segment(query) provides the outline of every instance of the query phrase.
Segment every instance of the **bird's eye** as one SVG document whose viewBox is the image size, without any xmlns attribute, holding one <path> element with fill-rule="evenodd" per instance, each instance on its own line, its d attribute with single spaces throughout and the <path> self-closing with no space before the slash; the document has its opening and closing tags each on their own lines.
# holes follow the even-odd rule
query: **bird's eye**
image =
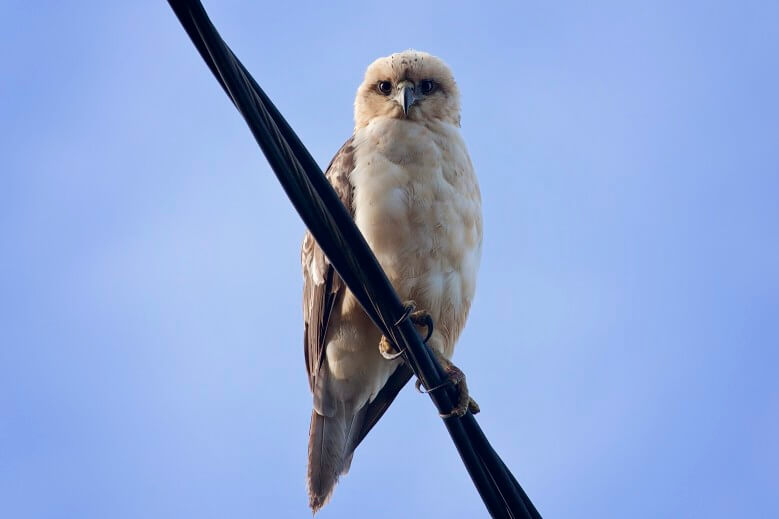
<svg viewBox="0 0 779 519">
<path fill-rule="evenodd" d="M 436 88 L 436 83 L 431 80 L 424 80 L 419 83 L 419 87 L 421 92 L 426 95 L 432 93 Z"/>
<path fill-rule="evenodd" d="M 380 81 L 377 86 L 378 89 L 380 93 L 384 95 L 388 95 L 391 93 L 392 87 L 391 82 L 389 81 Z"/>
</svg>

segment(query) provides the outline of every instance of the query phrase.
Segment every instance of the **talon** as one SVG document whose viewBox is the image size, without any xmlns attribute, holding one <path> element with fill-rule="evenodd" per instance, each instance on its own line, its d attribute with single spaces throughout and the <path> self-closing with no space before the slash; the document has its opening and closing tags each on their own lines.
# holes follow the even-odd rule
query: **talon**
<svg viewBox="0 0 779 519">
<path fill-rule="evenodd" d="M 395 325 L 398 325 L 408 317 L 415 326 L 426 327 L 426 335 L 422 342 L 427 343 L 434 331 L 433 320 L 429 313 L 423 310 L 416 310 L 416 304 L 412 299 L 403 304 L 405 310 L 403 315 Z M 379 345 L 379 351 L 383 358 L 390 360 L 394 360 L 402 355 L 402 351 L 398 351 L 391 343 L 386 336 L 382 336 Z"/>
<path fill-rule="evenodd" d="M 450 361 L 436 350 L 432 351 L 444 369 L 446 373 L 445 381 L 435 387 L 428 389 L 423 389 L 423 385 L 422 380 L 418 378 L 415 382 L 415 387 L 418 392 L 424 394 L 429 393 L 447 384 L 452 384 L 457 391 L 458 399 L 454 407 L 450 413 L 446 414 L 439 414 L 443 418 L 448 418 L 453 416 L 462 417 L 469 411 L 473 414 L 480 413 L 480 408 L 478 404 L 474 399 L 470 397 L 465 378 L 465 374 Z"/>
<path fill-rule="evenodd" d="M 436 350 L 433 350 L 437 358 L 446 372 L 447 379 L 455 388 L 457 392 L 457 401 L 452 411 L 446 414 L 441 414 L 441 418 L 449 418 L 454 416 L 463 417 L 469 410 L 473 414 L 479 413 L 480 409 L 477 403 L 470 396 L 466 381 L 465 374 L 448 359 Z"/>
<path fill-rule="evenodd" d="M 387 338 L 386 336 L 382 336 L 379 345 L 379 351 L 383 358 L 387 360 L 394 360 L 401 356 L 403 352 L 401 351 L 397 351 Z"/>
<path fill-rule="evenodd" d="M 432 317 L 426 310 L 416 310 L 416 303 L 412 300 L 408 301 L 404 302 L 404 306 L 409 317 L 413 324 L 417 326 L 426 328 L 426 335 L 422 342 L 427 343 L 434 331 L 434 325 Z"/>
<path fill-rule="evenodd" d="M 424 326 L 426 329 L 426 335 L 423 340 L 424 343 L 427 343 L 433 333 L 434 329 L 433 319 L 428 312 L 421 310 L 415 311 L 410 314 L 410 318 L 413 323 L 418 326 Z"/>
</svg>

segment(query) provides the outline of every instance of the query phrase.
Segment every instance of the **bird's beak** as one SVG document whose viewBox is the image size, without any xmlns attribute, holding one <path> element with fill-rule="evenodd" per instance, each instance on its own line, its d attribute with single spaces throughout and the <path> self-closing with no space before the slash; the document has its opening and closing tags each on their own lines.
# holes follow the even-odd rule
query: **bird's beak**
<svg viewBox="0 0 779 519">
<path fill-rule="evenodd" d="M 395 98 L 396 102 L 402 107 L 405 117 L 407 117 L 410 108 L 416 100 L 414 92 L 414 84 L 409 81 L 402 81 L 397 86 L 398 91 Z"/>
</svg>

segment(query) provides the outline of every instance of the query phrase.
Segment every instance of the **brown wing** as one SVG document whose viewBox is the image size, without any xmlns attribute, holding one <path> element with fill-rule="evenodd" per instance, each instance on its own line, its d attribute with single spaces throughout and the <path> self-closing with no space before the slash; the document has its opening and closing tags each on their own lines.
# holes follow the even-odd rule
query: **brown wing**
<svg viewBox="0 0 779 519">
<path fill-rule="evenodd" d="M 346 287 L 308 230 L 303 240 L 302 253 L 302 262 L 304 279 L 303 298 L 304 332 L 304 353 L 310 388 L 314 391 L 316 379 L 324 359 L 325 340 L 332 311 L 335 304 L 345 291 Z M 398 367 L 373 401 L 367 404 L 360 414 L 359 426 L 351 435 L 349 450 L 353 451 L 386 411 L 399 392 L 412 377 L 412 370 L 404 364 Z M 329 164 L 325 174 L 342 202 L 353 216 L 353 189 L 349 176 L 354 167 L 354 149 L 353 138 L 349 138 Z"/>
<path fill-rule="evenodd" d="M 313 392 L 314 382 L 324 357 L 324 344 L 331 313 L 336 301 L 346 287 L 308 230 L 303 240 L 301 256 L 304 280 L 303 295 L 304 341 L 304 352 L 310 388 Z M 354 167 L 354 157 L 353 138 L 349 138 L 329 164 L 325 174 L 344 205 L 353 215 L 352 202 L 352 186 L 349 179 L 349 175 Z"/>
</svg>

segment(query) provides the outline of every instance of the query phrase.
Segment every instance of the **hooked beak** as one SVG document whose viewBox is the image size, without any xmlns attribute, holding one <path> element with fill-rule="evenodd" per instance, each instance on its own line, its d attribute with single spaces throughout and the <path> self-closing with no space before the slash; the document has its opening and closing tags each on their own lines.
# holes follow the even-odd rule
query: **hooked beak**
<svg viewBox="0 0 779 519">
<path fill-rule="evenodd" d="M 407 117 L 410 108 L 416 100 L 414 92 L 414 84 L 409 81 L 402 81 L 397 86 L 398 92 L 395 97 L 395 101 L 402 107 L 405 117 Z"/>
</svg>

